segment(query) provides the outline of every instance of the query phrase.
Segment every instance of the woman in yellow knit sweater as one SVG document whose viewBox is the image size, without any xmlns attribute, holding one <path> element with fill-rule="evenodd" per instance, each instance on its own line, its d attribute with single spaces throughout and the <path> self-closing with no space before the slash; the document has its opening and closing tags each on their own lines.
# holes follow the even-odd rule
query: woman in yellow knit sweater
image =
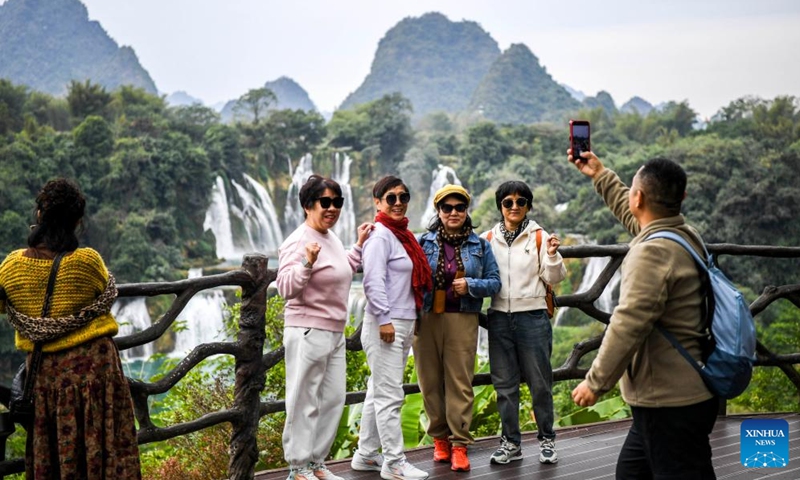
<svg viewBox="0 0 800 480">
<path fill-rule="evenodd" d="M 9 320 L 17 330 L 15 341 L 17 348 L 30 352 L 35 348 L 32 339 L 42 343 L 42 357 L 34 388 L 35 416 L 33 428 L 29 431 L 26 452 L 26 478 L 31 479 L 71 478 L 82 479 L 141 479 L 133 410 L 129 386 L 123 374 L 117 348 L 111 337 L 118 332 L 118 324 L 108 311 L 110 301 L 91 315 L 80 312 L 88 306 L 97 307 L 97 301 L 115 287 L 100 255 L 92 248 L 78 248 L 77 229 L 81 224 L 85 208 L 85 199 L 76 185 L 61 178 L 47 183 L 36 198 L 37 220 L 28 239 L 28 248 L 11 252 L 0 266 L 0 287 L 5 291 L 6 301 L 0 301 L 0 312 L 8 310 Z M 53 259 L 60 253 L 64 254 L 57 274 L 48 317 L 40 318 Z"/>
</svg>

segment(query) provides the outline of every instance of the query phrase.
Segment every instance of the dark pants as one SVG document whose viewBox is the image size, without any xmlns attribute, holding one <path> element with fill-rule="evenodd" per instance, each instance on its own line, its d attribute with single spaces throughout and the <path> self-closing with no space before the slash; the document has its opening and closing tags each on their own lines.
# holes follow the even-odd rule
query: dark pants
<svg viewBox="0 0 800 480">
<path fill-rule="evenodd" d="M 713 398 L 697 404 L 681 407 L 650 408 L 632 407 L 633 423 L 620 453 L 616 471 L 616 480 L 716 480 L 711 459 L 712 455 L 709 438 L 717 417 L 718 399 Z"/>
<path fill-rule="evenodd" d="M 554 410 L 552 392 L 553 377 L 550 359 L 552 348 L 552 326 L 544 309 L 531 311 L 508 313 L 489 311 L 489 357 L 492 382 L 497 394 L 497 404 L 502 426 L 502 435 L 517 445 L 521 445 L 521 435 L 519 421 L 520 383 L 523 376 L 526 381 L 531 394 L 534 414 L 538 429 L 537 439 L 554 439 Z"/>
</svg>

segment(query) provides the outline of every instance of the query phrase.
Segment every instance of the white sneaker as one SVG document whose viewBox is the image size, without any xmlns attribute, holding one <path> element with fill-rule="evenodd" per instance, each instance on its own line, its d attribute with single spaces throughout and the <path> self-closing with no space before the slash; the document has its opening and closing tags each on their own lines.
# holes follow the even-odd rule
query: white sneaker
<svg viewBox="0 0 800 480">
<path fill-rule="evenodd" d="M 319 480 L 346 480 L 342 477 L 338 476 L 332 472 L 322 463 L 312 463 L 308 466 L 313 472 L 314 476 Z"/>
<path fill-rule="evenodd" d="M 540 453 L 539 462 L 546 464 L 554 464 L 558 462 L 558 456 L 555 447 L 555 443 L 553 439 L 544 439 L 540 441 Z"/>
<path fill-rule="evenodd" d="M 387 480 L 424 480 L 428 478 L 429 474 L 417 468 L 411 464 L 404 458 L 397 461 L 392 464 L 384 463 L 380 474 L 382 479 Z"/>
<path fill-rule="evenodd" d="M 306 467 L 300 468 L 291 468 L 287 480 L 319 480 L 314 474 L 310 468 Z"/>
<path fill-rule="evenodd" d="M 356 451 L 351 461 L 351 469 L 359 471 L 380 471 L 384 462 L 382 454 L 376 453 L 369 455 L 365 455 L 356 450 Z"/>
</svg>

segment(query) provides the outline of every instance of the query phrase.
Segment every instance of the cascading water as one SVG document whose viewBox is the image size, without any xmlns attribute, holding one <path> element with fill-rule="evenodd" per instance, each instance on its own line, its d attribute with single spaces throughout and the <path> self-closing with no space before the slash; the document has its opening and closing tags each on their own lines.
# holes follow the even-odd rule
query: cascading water
<svg viewBox="0 0 800 480">
<path fill-rule="evenodd" d="M 283 238 L 276 210 L 266 189 L 253 178 L 244 174 L 245 185 L 241 185 L 234 181 L 230 182 L 232 189 L 227 189 L 223 178 L 218 176 L 212 189 L 212 201 L 206 213 L 204 229 L 213 231 L 216 239 L 216 256 L 225 259 L 229 262 L 240 260 L 246 253 L 255 252 L 275 254 Z"/>
<path fill-rule="evenodd" d="M 274 206 L 265 188 L 251 177 L 245 174 L 244 178 L 247 185 L 243 187 L 234 181 L 230 181 L 235 189 L 240 201 L 240 207 L 234 204 L 230 205 L 231 211 L 243 222 L 246 238 L 240 239 L 242 245 L 246 251 L 257 251 L 263 253 L 276 253 L 283 237 L 279 224 Z"/>
<path fill-rule="evenodd" d="M 348 323 L 352 317 L 353 322 L 352 324 L 357 327 L 363 320 L 366 303 L 366 298 L 364 292 L 362 281 L 354 280 L 351 285 L 348 298 L 347 309 Z"/>
<path fill-rule="evenodd" d="M 171 355 L 184 356 L 192 351 L 199 344 L 228 340 L 223 331 L 227 305 L 222 289 L 216 288 L 202 291 L 195 294 L 177 318 L 176 322 L 182 320 L 184 328 L 176 334 L 175 346 Z M 202 268 L 193 268 L 188 271 L 188 278 L 198 278 L 202 276 Z"/>
<path fill-rule="evenodd" d="M 426 230 L 431 219 L 436 215 L 436 211 L 433 205 L 433 201 L 436 191 L 449 184 L 462 185 L 454 170 L 448 166 L 440 165 L 432 173 L 432 180 L 429 192 L 429 196 L 425 204 L 425 210 L 420 220 L 419 226 Z"/>
<path fill-rule="evenodd" d="M 356 230 L 355 207 L 353 200 L 352 190 L 350 186 L 350 167 L 352 160 L 345 152 L 343 160 L 337 151 L 334 158 L 334 173 L 332 179 L 338 183 L 341 187 L 344 200 L 344 204 L 341 210 L 339 219 L 334 227 L 334 231 L 346 249 L 356 242 Z"/>
<path fill-rule="evenodd" d="M 300 160 L 296 169 L 292 169 L 291 161 L 289 158 L 289 168 L 292 179 L 292 182 L 288 189 L 287 194 L 286 206 L 284 214 L 284 224 L 287 232 L 293 232 L 304 220 L 304 211 L 300 204 L 298 195 L 301 188 L 313 173 L 312 162 L 312 154 L 306 154 Z"/>
<path fill-rule="evenodd" d="M 585 269 L 580 285 L 576 291 L 576 293 L 584 292 L 590 289 L 611 259 L 611 257 L 590 257 Z M 603 311 L 611 313 L 616 304 L 612 295 L 622 279 L 619 270 L 617 270 L 612 277 L 599 297 L 594 303 L 597 308 Z M 562 307 L 557 310 L 555 321 L 554 322 L 555 326 L 560 326 L 569 307 Z"/>
<path fill-rule="evenodd" d="M 144 297 L 123 297 L 116 300 L 112 307 L 111 312 L 119 324 L 119 331 L 118 336 L 127 336 L 142 331 L 151 326 L 152 321 L 148 311 Z M 128 361 L 149 358 L 153 353 L 153 343 L 148 343 L 141 346 L 121 351 L 120 354 L 123 360 Z"/>
<path fill-rule="evenodd" d="M 216 257 L 230 259 L 237 256 L 234 246 L 228 202 L 224 180 L 221 176 L 217 176 L 214 183 L 211 196 L 212 200 L 206 212 L 203 226 L 204 230 L 211 230 L 215 236 L 216 244 Z"/>
</svg>

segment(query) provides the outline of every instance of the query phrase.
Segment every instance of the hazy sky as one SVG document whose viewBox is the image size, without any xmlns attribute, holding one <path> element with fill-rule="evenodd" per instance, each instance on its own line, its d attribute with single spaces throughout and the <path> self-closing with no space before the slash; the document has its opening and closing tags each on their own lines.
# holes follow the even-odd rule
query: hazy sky
<svg viewBox="0 0 800 480">
<path fill-rule="evenodd" d="M 131 45 L 163 94 L 183 90 L 210 105 L 236 97 L 281 76 L 290 76 L 306 89 L 319 110 L 332 111 L 357 87 L 368 73 L 378 43 L 387 30 L 406 17 L 437 11 L 454 21 L 469 20 L 479 23 L 505 50 L 511 43 L 525 43 L 555 80 L 592 95 L 606 89 L 620 105 L 636 94 L 655 104 L 669 100 L 686 101 L 705 118 L 735 99 L 749 94 L 769 98 L 779 95 L 800 95 L 800 1 L 790 0 L 429 0 L 378 1 L 356 0 L 84 0 L 89 12 L 120 45 Z"/>
</svg>

